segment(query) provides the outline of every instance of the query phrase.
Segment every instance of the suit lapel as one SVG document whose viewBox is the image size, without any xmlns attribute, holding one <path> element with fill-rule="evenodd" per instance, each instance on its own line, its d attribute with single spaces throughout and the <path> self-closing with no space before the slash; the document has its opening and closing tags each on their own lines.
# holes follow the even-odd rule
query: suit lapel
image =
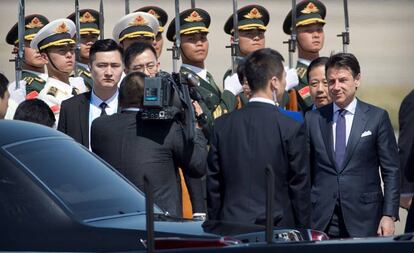
<svg viewBox="0 0 414 253">
<path fill-rule="evenodd" d="M 352 154 L 356 146 L 361 138 L 361 135 L 364 131 L 367 120 L 367 112 L 369 108 L 365 106 L 362 102 L 358 100 L 352 125 L 351 130 L 346 148 L 345 155 L 342 167 L 341 167 L 340 171 L 344 170 L 344 169 L 352 156 Z"/>
<path fill-rule="evenodd" d="M 89 146 L 89 110 L 90 106 L 91 92 L 85 93 L 87 94 L 82 95 L 81 103 L 79 103 L 79 118 L 81 129 L 82 142 L 85 146 Z"/>
<path fill-rule="evenodd" d="M 321 136 L 323 136 L 323 140 L 326 148 L 327 154 L 331 162 L 334 166 L 336 166 L 335 159 L 334 160 L 333 139 L 333 132 L 332 128 L 333 120 L 333 104 L 328 105 L 330 106 L 326 106 L 320 109 L 320 112 L 321 116 L 319 120 L 320 128 L 321 132 Z"/>
</svg>

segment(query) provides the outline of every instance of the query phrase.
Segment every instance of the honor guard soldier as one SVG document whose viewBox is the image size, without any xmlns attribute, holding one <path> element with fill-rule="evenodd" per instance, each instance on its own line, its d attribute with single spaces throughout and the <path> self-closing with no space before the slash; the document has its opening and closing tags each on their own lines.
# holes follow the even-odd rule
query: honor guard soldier
<svg viewBox="0 0 414 253">
<path fill-rule="evenodd" d="M 59 115 L 61 102 L 77 94 L 87 91 L 87 88 L 84 83 L 82 78 L 78 77 L 74 78 L 68 76 L 73 70 L 75 63 L 75 42 L 73 39 L 76 28 L 74 23 L 68 19 L 57 19 L 44 26 L 36 35 L 30 43 L 31 48 L 40 51 L 42 57 L 47 60 L 47 67 L 49 76 L 44 88 L 39 92 L 38 98 L 44 100 L 51 108 L 55 114 L 57 121 Z"/>
<path fill-rule="evenodd" d="M 36 97 L 38 93 L 42 90 L 45 85 L 47 79 L 47 75 L 45 72 L 44 67 L 47 61 L 41 57 L 39 52 L 35 49 L 30 48 L 30 43 L 39 30 L 49 23 L 49 21 L 45 16 L 37 14 L 33 14 L 25 17 L 25 31 L 24 35 L 25 41 L 24 52 L 24 56 L 22 76 L 22 80 L 26 82 L 25 89 L 25 96 L 28 98 L 32 98 Z M 14 46 L 13 53 L 17 53 L 18 43 L 18 24 L 16 23 L 6 36 L 6 42 L 9 44 Z M 9 86 L 9 92 L 12 94 L 15 88 L 15 83 L 11 83 Z"/>
<path fill-rule="evenodd" d="M 310 110 L 312 106 L 312 102 L 307 77 L 307 69 L 311 61 L 319 57 L 319 52 L 322 48 L 324 44 L 324 32 L 323 28 L 325 24 L 326 8 L 324 4 L 317 0 L 308 0 L 300 2 L 296 6 L 296 27 L 298 51 L 298 60 L 296 68 L 299 79 L 299 84 L 288 93 L 294 93 L 297 101 L 293 101 L 291 94 L 289 103 L 287 107 L 293 110 L 306 111 Z M 284 32 L 289 35 L 291 34 L 292 18 L 292 11 L 290 11 L 284 20 L 283 27 Z"/>
<path fill-rule="evenodd" d="M 83 9 L 79 11 L 80 35 L 81 40 L 80 43 L 80 62 L 76 62 L 77 66 L 77 76 L 82 77 L 86 86 L 89 91 L 92 87 L 93 83 L 91 76 L 90 70 L 88 65 L 89 61 L 89 51 L 92 45 L 97 41 L 100 34 L 99 24 L 100 26 L 99 12 L 92 9 Z M 72 20 L 75 24 L 76 20 L 76 16 L 74 12 L 66 18 Z"/>
<path fill-rule="evenodd" d="M 155 37 L 158 32 L 159 28 L 159 23 L 156 17 L 146 12 L 135 12 L 127 15 L 121 18 L 115 25 L 113 31 L 113 37 L 120 45 L 125 50 L 132 44 L 136 42 L 141 42 L 153 45 L 155 40 Z"/>
<path fill-rule="evenodd" d="M 257 50 L 265 47 L 265 34 L 270 17 L 269 16 L 269 12 L 263 7 L 259 5 L 248 5 L 237 10 L 238 25 L 239 43 L 239 58 L 245 58 L 249 54 Z M 233 14 L 227 20 L 224 26 L 225 33 L 231 35 L 231 41 L 234 41 L 234 33 Z M 240 108 L 247 104 L 248 100 L 247 96 L 242 92 L 237 96 L 237 108 Z M 229 79 L 231 75 L 232 70 L 230 68 L 225 74 L 223 79 L 225 83 L 233 80 Z"/>
<path fill-rule="evenodd" d="M 180 72 L 184 77 L 191 73 L 197 80 L 196 90 L 199 94 L 201 98 L 200 105 L 207 118 L 207 131 L 211 128 L 213 120 L 214 119 L 234 109 L 236 100 L 235 96 L 236 94 L 225 88 L 222 93 L 216 84 L 212 76 L 205 67 L 205 61 L 207 57 L 209 46 L 207 36 L 210 24 L 210 15 L 204 10 L 197 8 L 186 10 L 180 13 L 180 25 L 182 64 Z M 167 35 L 167 39 L 174 42 L 176 33 L 175 28 L 175 19 L 173 19 L 168 28 Z"/>
<path fill-rule="evenodd" d="M 153 15 L 155 17 L 156 17 L 159 22 L 159 26 L 158 31 L 155 37 L 155 41 L 153 45 L 157 53 L 157 57 L 158 59 L 161 55 L 163 47 L 164 40 L 163 38 L 164 26 L 166 25 L 168 18 L 168 14 L 162 9 L 158 7 L 154 6 L 148 6 L 137 9 L 135 12 L 141 11 L 142 12 L 146 12 Z"/>
</svg>

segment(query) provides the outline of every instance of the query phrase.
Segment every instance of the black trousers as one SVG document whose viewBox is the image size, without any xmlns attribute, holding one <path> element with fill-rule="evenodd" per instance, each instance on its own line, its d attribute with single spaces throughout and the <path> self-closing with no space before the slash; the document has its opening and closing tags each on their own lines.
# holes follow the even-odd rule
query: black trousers
<svg viewBox="0 0 414 253">
<path fill-rule="evenodd" d="M 410 208 L 409 208 L 406 222 L 405 229 L 404 233 L 414 232 L 414 205 L 413 203 L 414 199 L 414 195 L 413 197 Z"/>
<path fill-rule="evenodd" d="M 349 238 L 350 236 L 346 228 L 341 209 L 339 198 L 336 203 L 334 211 L 330 221 L 325 231 L 326 234 L 328 235 L 330 239 L 345 238 Z"/>
</svg>

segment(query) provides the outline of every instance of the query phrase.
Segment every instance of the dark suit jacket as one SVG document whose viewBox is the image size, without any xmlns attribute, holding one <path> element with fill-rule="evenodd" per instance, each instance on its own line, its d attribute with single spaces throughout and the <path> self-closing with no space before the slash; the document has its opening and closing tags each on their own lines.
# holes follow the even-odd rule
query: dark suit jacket
<svg viewBox="0 0 414 253">
<path fill-rule="evenodd" d="M 311 197 L 312 201 L 312 227 L 319 230 L 325 230 L 333 213 L 337 198 L 339 198 L 346 227 L 351 237 L 375 236 L 382 215 L 392 216 L 398 218 L 399 200 L 399 163 L 397 147 L 393 130 L 389 117 L 386 111 L 358 100 L 351 130 L 347 145 L 343 164 L 340 168 L 336 168 L 334 156 L 332 127 L 333 121 L 333 103 L 316 110 L 310 111 L 306 114 L 306 122 L 311 161 L 312 185 Z M 379 167 L 384 184 L 384 194 L 382 193 Z"/>
<path fill-rule="evenodd" d="M 414 191 L 414 123 L 414 90 L 412 90 L 404 99 L 401 104 L 399 112 L 399 137 L 398 142 L 400 158 L 402 180 L 401 181 L 401 193 L 413 193 Z M 405 231 L 406 233 L 414 231 L 414 204 L 411 204 L 408 214 L 406 222 Z"/>
<path fill-rule="evenodd" d="M 62 132 L 70 136 L 78 142 L 85 146 L 85 147 L 89 148 L 89 113 L 91 96 L 91 92 L 86 92 L 88 93 L 83 93 L 66 100 L 62 101 L 61 107 L 58 125 L 57 129 Z"/>
<path fill-rule="evenodd" d="M 207 142 L 202 133 L 198 130 L 194 144 L 186 143 L 182 126 L 174 121 L 142 121 L 138 113 L 134 112 L 115 113 L 110 116 L 102 116 L 93 121 L 91 129 L 91 150 L 113 166 L 141 190 L 143 190 L 143 176 L 146 175 L 153 186 L 155 203 L 173 216 L 182 217 L 182 212 L 180 178 L 178 172 L 178 167 L 182 168 L 184 172 L 194 177 L 199 177 L 205 174 L 207 151 L 206 146 Z"/>
<path fill-rule="evenodd" d="M 207 183 L 207 196 L 208 214 L 211 219 L 262 224 L 265 224 L 266 185 L 265 167 L 269 164 L 273 167 L 275 178 L 275 207 L 273 211 L 274 225 L 284 227 L 310 227 L 310 181 L 308 167 L 308 157 L 306 149 L 305 127 L 293 119 L 280 112 L 276 106 L 259 102 L 249 102 L 244 108 L 226 114 L 215 120 L 213 133 L 208 160 Z"/>
</svg>

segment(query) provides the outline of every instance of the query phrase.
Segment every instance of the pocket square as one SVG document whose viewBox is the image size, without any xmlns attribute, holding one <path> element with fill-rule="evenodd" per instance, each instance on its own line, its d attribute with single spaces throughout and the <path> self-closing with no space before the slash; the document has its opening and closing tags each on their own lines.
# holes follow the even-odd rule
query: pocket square
<svg viewBox="0 0 414 253">
<path fill-rule="evenodd" d="M 372 135 L 371 131 L 367 130 L 369 131 L 366 131 L 361 134 L 361 138 L 364 137 Z"/>
</svg>

